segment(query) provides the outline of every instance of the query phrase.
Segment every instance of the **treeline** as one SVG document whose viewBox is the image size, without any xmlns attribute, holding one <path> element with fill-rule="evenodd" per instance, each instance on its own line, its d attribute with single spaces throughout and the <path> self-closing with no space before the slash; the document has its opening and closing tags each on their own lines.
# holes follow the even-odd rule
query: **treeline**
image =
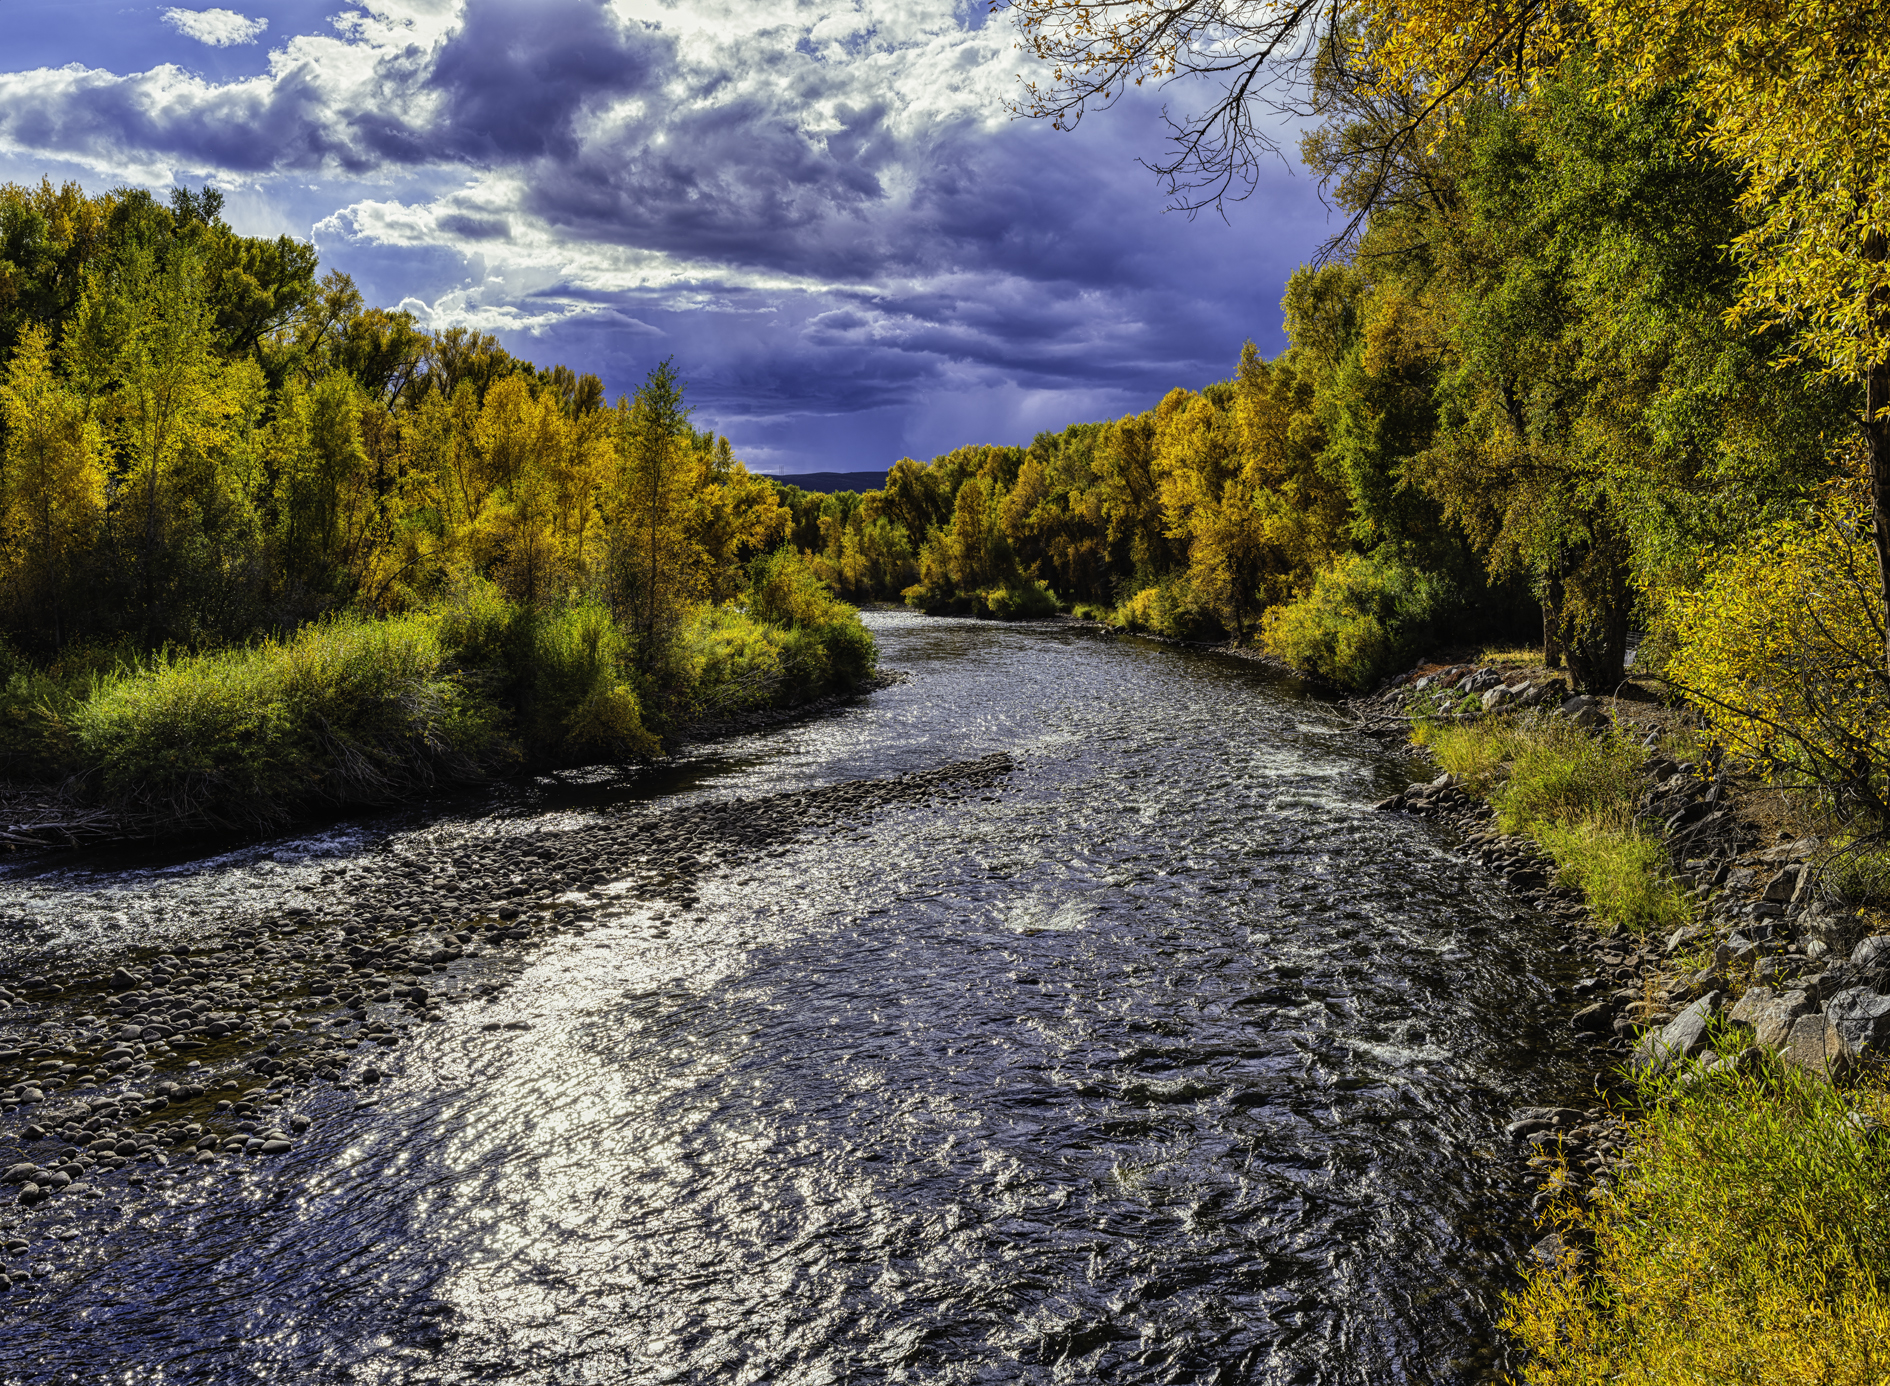
<svg viewBox="0 0 1890 1386">
<path fill-rule="evenodd" d="M 315 651 L 325 636 L 370 662 L 392 648 L 360 635 L 362 621 L 416 620 L 432 632 L 427 679 L 480 699 L 481 754 L 432 757 L 461 771 L 513 754 L 550 762 L 653 751 L 653 730 L 856 683 L 872 664 L 872 644 L 853 613 L 826 596 L 792 557 L 765 563 L 791 524 L 776 487 L 739 464 L 725 439 L 693 428 L 674 370 L 660 365 L 633 397 L 608 404 L 597 376 L 532 366 L 477 332 L 423 332 L 409 314 L 367 306 L 346 275 L 320 272 L 313 248 L 288 238 L 243 238 L 223 223 L 218 192 L 177 190 L 166 207 L 138 189 L 94 195 L 45 183 L 0 188 L 0 667 L 0 753 L 7 775 L 83 776 L 125 732 L 95 725 L 132 685 L 210 691 L 178 671 L 220 660 L 286 677 L 289 650 Z M 303 766 L 311 787 L 343 762 L 358 770 L 347 799 L 416 775 L 432 725 L 395 717 L 399 731 L 335 742 Z M 214 781 L 240 742 L 231 710 L 175 756 Z M 143 699 L 149 753 L 202 718 Z M 113 779 L 121 791 L 176 775 L 143 764 Z M 283 715 L 335 726 L 340 703 Z M 372 697 L 443 707 L 441 700 L 383 689 Z M 410 771 L 369 772 L 361 754 Z"/>
<path fill-rule="evenodd" d="M 1177 389 L 1146 413 L 1038 436 L 1027 448 L 961 448 L 923 465 L 901 460 L 880 492 L 825 498 L 816 516 L 798 512 L 794 536 L 837 590 L 857 597 L 902 595 L 919 608 L 1014 615 L 1075 608 L 1176 637 L 1255 641 L 1325 679 L 1360 687 L 1406 664 L 1424 645 L 1509 637 L 1537 641 L 1586 688 L 1617 686 L 1632 633 L 1647 632 L 1650 660 L 1674 648 L 1676 596 L 1697 587 L 1719 558 L 1791 517 L 1857 458 L 1858 388 L 1796 359 L 1789 330 L 1733 321 L 1741 268 L 1725 249 L 1742 228 L 1740 172 L 1700 146 L 1696 116 L 1671 92 L 1619 101 L 1594 59 L 1575 55 L 1542 81 L 1528 104 L 1488 99 L 1406 161 L 1395 197 L 1378 188 L 1360 239 L 1346 260 L 1296 272 L 1283 302 L 1289 348 L 1269 362 L 1248 345 L 1231 379 L 1197 390 Z M 1306 142 L 1307 158 L 1343 190 L 1356 151 L 1383 145 L 1395 116 L 1334 87 L 1331 122 Z"/>
</svg>

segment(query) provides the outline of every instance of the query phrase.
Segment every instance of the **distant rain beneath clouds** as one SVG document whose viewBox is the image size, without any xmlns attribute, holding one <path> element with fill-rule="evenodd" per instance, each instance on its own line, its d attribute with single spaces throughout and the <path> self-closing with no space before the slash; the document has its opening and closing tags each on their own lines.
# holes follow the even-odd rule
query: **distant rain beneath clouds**
<svg viewBox="0 0 1890 1386">
<path fill-rule="evenodd" d="M 490 330 L 520 356 L 601 373 L 612 393 L 631 389 L 659 358 L 674 356 L 701 422 L 728 434 L 751 466 L 770 471 L 877 468 L 967 442 L 1026 442 L 1036 430 L 1148 408 L 1168 389 L 1229 376 L 1243 339 L 1277 351 L 1284 280 L 1328 229 L 1311 178 L 1282 163 L 1264 171 L 1256 196 L 1220 217 L 1164 214 L 1161 190 L 1136 158 L 1157 152 L 1162 130 L 1158 100 L 1140 97 L 1066 135 L 1007 115 L 1026 62 L 1005 19 L 958 0 L 487 0 L 329 5 L 306 1 L 201 9 L 74 2 L 34 7 L 10 44 L 16 69 L 0 75 L 0 176 L 108 185 L 216 182 L 239 231 L 313 236 L 326 266 L 351 273 L 371 301 L 407 307 L 425 324 Z"/>
</svg>

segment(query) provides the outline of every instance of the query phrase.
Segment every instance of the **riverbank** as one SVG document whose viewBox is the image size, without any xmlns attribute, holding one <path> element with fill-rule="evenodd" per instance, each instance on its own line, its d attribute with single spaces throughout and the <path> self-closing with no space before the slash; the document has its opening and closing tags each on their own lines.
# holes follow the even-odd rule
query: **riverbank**
<svg viewBox="0 0 1890 1386">
<path fill-rule="evenodd" d="M 777 584 L 787 595 L 756 588 L 748 610 L 704 606 L 689 618 L 647 668 L 607 609 L 584 601 L 542 610 L 509 603 L 491 588 L 473 588 L 422 612 L 387 618 L 340 617 L 252 646 L 121 666 L 106 674 L 15 672 L 0 699 L 0 764 L 34 772 L 28 782 L 0 782 L 0 846 L 10 851 L 205 834 L 272 832 L 316 814 L 405 803 L 439 789 L 480 784 L 519 773 L 661 759 L 663 742 L 698 742 L 830 708 L 877 687 L 876 651 L 856 612 L 818 591 L 797 567 Z"/>
<path fill-rule="evenodd" d="M 1636 1372 L 1651 1382 L 1709 1380 L 1730 1369 L 1763 1380 L 1869 1381 L 1890 1342 L 1890 1314 L 1877 1292 L 1880 1191 L 1890 1179 L 1890 1146 L 1874 1137 L 1887 1113 L 1877 1072 L 1890 1023 L 1890 944 L 1875 913 L 1843 898 L 1827 845 L 1789 821 L 1793 804 L 1727 764 L 1674 758 L 1709 749 L 1680 713 L 1635 699 L 1572 698 L 1547 672 L 1461 665 L 1420 671 L 1353 709 L 1376 735 L 1406 738 L 1443 773 L 1378 806 L 1453 820 L 1474 852 L 1535 907 L 1561 920 L 1590 971 L 1568 990 L 1568 1024 L 1594 1056 L 1598 1103 L 1590 1107 L 1520 1109 L 1506 1130 L 1541 1183 L 1532 1205 L 1543 1233 L 1504 1324 L 1531 1355 L 1519 1379 L 1555 1383 Z M 1540 811 L 1541 780 L 1560 776 L 1561 810 L 1579 807 L 1584 758 L 1610 775 L 1612 796 L 1585 837 L 1564 813 Z"/>
</svg>

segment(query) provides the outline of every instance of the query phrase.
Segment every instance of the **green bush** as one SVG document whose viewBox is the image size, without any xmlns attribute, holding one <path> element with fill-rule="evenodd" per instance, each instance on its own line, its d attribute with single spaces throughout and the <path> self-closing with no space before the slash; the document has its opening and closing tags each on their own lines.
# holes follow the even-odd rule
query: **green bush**
<svg viewBox="0 0 1890 1386">
<path fill-rule="evenodd" d="M 746 612 L 755 620 L 780 627 L 815 626 L 858 613 L 832 595 L 817 576 L 802 553 L 787 544 L 754 561 L 745 600 Z"/>
<path fill-rule="evenodd" d="M 1115 623 L 1132 632 L 1147 632 L 1174 639 L 1199 642 L 1217 641 L 1225 638 L 1226 632 L 1214 610 L 1198 597 L 1184 574 L 1170 574 L 1155 585 L 1137 591 L 1117 608 L 1114 617 Z"/>
<path fill-rule="evenodd" d="M 661 744 L 644 726 L 629 638 L 601 602 L 575 601 L 546 611 L 521 610 L 516 623 L 530 638 L 519 642 L 527 656 L 525 667 L 509 671 L 522 692 L 517 701 L 519 730 L 530 758 L 539 763 L 577 764 L 661 755 Z"/>
<path fill-rule="evenodd" d="M 1739 1382 L 1783 1386 L 1861 1386 L 1884 1381 L 1890 1365 L 1890 1143 L 1871 1131 L 1885 1101 L 1875 1087 L 1849 1094 L 1808 1076 L 1768 1069 L 1747 1075 L 1725 1070 L 1705 1080 L 1664 1080 L 1641 1094 L 1648 1108 L 1622 1176 L 1588 1205 L 1565 1204 L 1552 1215 L 1567 1250 L 1559 1264 L 1533 1268 L 1523 1290 L 1510 1297 L 1503 1325 L 1529 1353 L 1518 1380 L 1528 1386 L 1586 1386 L 1628 1381 L 1648 1386 Z"/>
<path fill-rule="evenodd" d="M 785 545 L 755 563 L 746 600 L 746 617 L 780 629 L 778 639 L 771 642 L 778 661 L 779 679 L 771 688 L 773 702 L 793 704 L 824 692 L 856 687 L 870 676 L 878 660 L 875 641 L 859 619 L 857 610 L 833 597 L 815 575 L 802 554 Z"/>
<path fill-rule="evenodd" d="M 766 706 L 775 701 L 784 676 L 782 668 L 784 637 L 780 628 L 764 624 L 732 606 L 704 607 L 684 630 L 681 642 L 682 659 L 690 674 L 698 714 L 719 714 Z"/>
<path fill-rule="evenodd" d="M 1262 646 L 1299 671 L 1339 687 L 1367 688 L 1407 663 L 1418 648 L 1431 637 L 1434 625 L 1458 604 L 1454 590 L 1442 576 L 1407 569 L 1386 554 L 1346 555 L 1318 575 L 1310 592 L 1299 600 L 1269 609 L 1262 621 Z"/>
<path fill-rule="evenodd" d="M 507 759 L 498 711 L 447 671 L 445 653 L 433 623 L 420 616 L 381 621 L 342 617 L 310 625 L 291 638 L 220 653 L 167 657 L 99 679 L 70 715 L 78 757 L 96 776 L 99 791 L 115 805 L 171 821 L 236 826 L 280 823 L 295 806 L 315 801 L 337 804 L 380 801 L 441 777 L 468 778 Z"/>
<path fill-rule="evenodd" d="M 961 591 L 948 585 L 915 584 L 901 593 L 907 605 L 926 614 L 964 615 L 1002 620 L 1040 619 L 1055 614 L 1061 606 L 1053 590 L 1044 582 L 1019 577 L 1006 583 L 983 589 Z"/>
<path fill-rule="evenodd" d="M 1042 581 L 1023 580 L 1005 586 L 997 587 L 976 594 L 987 615 L 1001 620 L 1042 619 L 1055 614 L 1059 606 L 1055 593 Z"/>
</svg>

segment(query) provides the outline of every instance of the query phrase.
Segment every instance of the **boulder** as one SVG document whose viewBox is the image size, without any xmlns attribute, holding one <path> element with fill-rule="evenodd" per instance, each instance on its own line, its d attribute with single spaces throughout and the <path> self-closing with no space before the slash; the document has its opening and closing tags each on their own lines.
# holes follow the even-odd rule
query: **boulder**
<svg viewBox="0 0 1890 1386">
<path fill-rule="evenodd" d="M 1767 881 L 1761 897 L 1766 903 L 1785 904 L 1791 901 L 1798 888 L 1799 872 L 1797 866 L 1786 866 Z"/>
<path fill-rule="evenodd" d="M 1605 719 L 1597 701 L 1588 695 L 1576 694 L 1564 699 L 1557 710 L 1583 729 L 1592 729 L 1600 725 Z"/>
<path fill-rule="evenodd" d="M 1635 1073 L 1642 1076 L 1652 1076 L 1664 1073 L 1686 1059 L 1693 1058 L 1707 1048 L 1707 1022 L 1720 1006 L 1720 993 L 1712 992 L 1691 1004 L 1658 1032 L 1650 1031 L 1637 1046 L 1632 1062 Z"/>
<path fill-rule="evenodd" d="M 1596 1003 L 1577 1012 L 1572 1019 L 1572 1026 L 1577 1034 L 1604 1034 L 1608 1032 L 1612 1024 L 1614 1013 L 1613 1005 L 1606 1003 Z"/>
<path fill-rule="evenodd" d="M 1664 952 L 1670 954 L 1676 951 L 1683 945 L 1700 936 L 1703 931 L 1696 925 L 1684 925 L 1677 929 L 1667 939 L 1664 946 Z"/>
<path fill-rule="evenodd" d="M 1789 1036 L 1778 1051 L 1780 1058 L 1787 1063 L 1817 1075 L 1829 1076 L 1841 1068 L 1848 1058 L 1847 1045 L 1825 1014 L 1815 1011 L 1795 1019 Z"/>
<path fill-rule="evenodd" d="M 1882 972 L 1890 969 L 1890 935 L 1875 935 L 1862 940 L 1851 952 L 1849 961 L 1852 966 L 1864 972 Z"/>
<path fill-rule="evenodd" d="M 1728 1014 L 1728 1022 L 1751 1033 L 1754 1043 L 1773 1051 L 1780 1051 L 1788 1041 L 1797 1018 L 1816 1008 L 1803 991 L 1793 991 L 1780 994 L 1765 986 L 1753 986 Z"/>
<path fill-rule="evenodd" d="M 1482 694 L 1481 705 L 1485 711 L 1493 711 L 1517 702 L 1521 695 L 1519 689 L 1504 685 L 1500 685 L 1489 689 Z"/>
<path fill-rule="evenodd" d="M 1850 1052 L 1859 1053 L 1883 1049 L 1890 1040 L 1890 997 L 1863 986 L 1846 988 L 1832 997 L 1825 1007 L 1825 1015 Z"/>
</svg>

